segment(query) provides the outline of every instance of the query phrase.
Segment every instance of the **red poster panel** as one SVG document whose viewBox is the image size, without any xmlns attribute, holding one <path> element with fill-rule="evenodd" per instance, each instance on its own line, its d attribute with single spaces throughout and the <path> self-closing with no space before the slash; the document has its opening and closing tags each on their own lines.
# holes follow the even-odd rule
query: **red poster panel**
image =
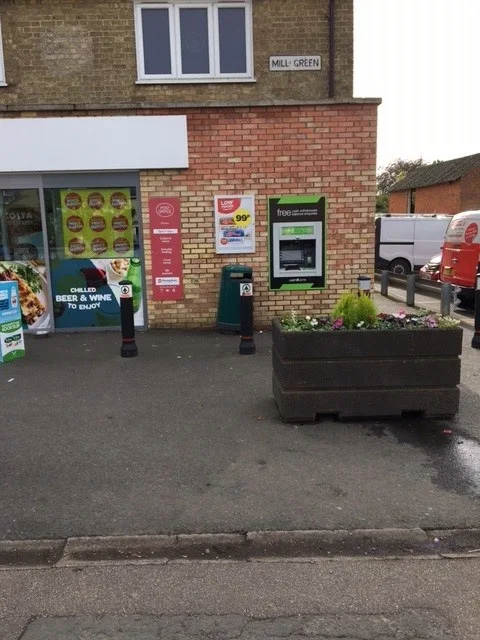
<svg viewBox="0 0 480 640">
<path fill-rule="evenodd" d="M 149 210 L 152 268 L 153 292 L 153 300 L 157 301 L 168 300 L 179 300 L 184 298 L 183 284 L 180 201 L 178 198 L 168 197 L 149 198 Z"/>
</svg>

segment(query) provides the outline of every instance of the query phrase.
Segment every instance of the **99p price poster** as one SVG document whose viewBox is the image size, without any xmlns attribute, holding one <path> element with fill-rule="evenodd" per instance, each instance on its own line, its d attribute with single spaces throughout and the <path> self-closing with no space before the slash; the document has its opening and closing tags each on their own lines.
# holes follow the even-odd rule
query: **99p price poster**
<svg viewBox="0 0 480 640">
<path fill-rule="evenodd" d="M 216 196 L 214 205 L 215 213 L 216 252 L 219 254 L 232 254 L 255 253 L 255 232 L 254 195 L 222 195 Z"/>
</svg>

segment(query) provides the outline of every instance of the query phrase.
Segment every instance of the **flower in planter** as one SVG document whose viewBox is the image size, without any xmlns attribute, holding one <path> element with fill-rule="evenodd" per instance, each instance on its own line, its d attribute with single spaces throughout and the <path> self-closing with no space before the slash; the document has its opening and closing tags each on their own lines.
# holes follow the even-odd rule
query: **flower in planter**
<svg viewBox="0 0 480 640">
<path fill-rule="evenodd" d="M 293 311 L 288 312 L 281 320 L 282 326 L 285 331 L 323 331 L 356 330 L 420 330 L 451 329 L 458 326 L 461 322 L 448 316 L 443 316 L 424 310 L 418 310 L 412 314 L 408 314 L 402 309 L 395 313 L 378 313 L 374 302 L 370 297 L 351 292 L 343 294 L 335 306 L 331 316 L 321 316 L 311 315 L 299 316 Z"/>
<path fill-rule="evenodd" d="M 436 328 L 438 327 L 438 323 L 437 319 L 433 316 L 431 315 L 429 315 L 425 317 L 425 325 L 429 328 Z"/>
</svg>

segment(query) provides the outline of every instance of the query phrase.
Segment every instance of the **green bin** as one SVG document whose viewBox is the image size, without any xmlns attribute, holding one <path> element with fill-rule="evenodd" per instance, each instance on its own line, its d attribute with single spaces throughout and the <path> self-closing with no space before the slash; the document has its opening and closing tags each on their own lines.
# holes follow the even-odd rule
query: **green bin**
<svg viewBox="0 0 480 640">
<path fill-rule="evenodd" d="M 245 278 L 252 278 L 252 268 L 244 265 L 233 264 L 222 267 L 216 326 L 218 330 L 224 332 L 240 332 L 240 281 Z"/>
</svg>

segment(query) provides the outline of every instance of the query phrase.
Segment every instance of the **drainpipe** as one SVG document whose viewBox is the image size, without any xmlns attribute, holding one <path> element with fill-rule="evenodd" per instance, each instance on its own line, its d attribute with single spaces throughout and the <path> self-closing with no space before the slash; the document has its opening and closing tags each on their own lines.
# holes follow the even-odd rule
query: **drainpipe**
<svg viewBox="0 0 480 640">
<path fill-rule="evenodd" d="M 335 96 L 335 23 L 335 0 L 330 0 L 329 5 L 329 98 L 334 98 Z"/>
</svg>

